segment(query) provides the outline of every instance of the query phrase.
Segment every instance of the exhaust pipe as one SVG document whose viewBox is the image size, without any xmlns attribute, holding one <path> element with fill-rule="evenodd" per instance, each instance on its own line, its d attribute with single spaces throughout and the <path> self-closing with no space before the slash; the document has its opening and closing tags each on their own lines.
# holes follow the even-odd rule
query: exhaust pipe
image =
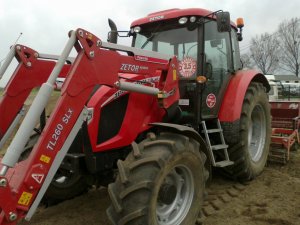
<svg viewBox="0 0 300 225">
<path fill-rule="evenodd" d="M 111 43 L 115 43 L 115 44 L 117 43 L 118 35 L 117 27 L 113 20 L 112 21 L 109 17 L 108 22 L 111 30 L 108 34 L 108 37 L 107 41 Z"/>
</svg>

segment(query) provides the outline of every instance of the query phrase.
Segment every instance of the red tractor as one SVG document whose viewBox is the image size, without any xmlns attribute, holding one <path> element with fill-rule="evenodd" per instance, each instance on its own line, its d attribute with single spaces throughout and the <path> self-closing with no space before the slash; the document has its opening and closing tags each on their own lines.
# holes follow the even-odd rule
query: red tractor
<svg viewBox="0 0 300 225">
<path fill-rule="evenodd" d="M 150 14 L 132 23 L 128 36 L 132 36 L 132 48 L 116 44 L 119 33 L 113 22 L 109 21 L 112 29 L 109 35 L 109 42 L 103 42 L 90 32 L 80 29 L 69 33 L 70 38 L 60 57 L 39 53 L 27 47 L 19 45 L 13 46 L 0 71 L 0 78 L 14 57 L 20 62 L 4 91 L 0 104 L 0 143 L 2 147 L 21 116 L 24 101 L 33 87 L 41 87 L 0 164 L 0 224 L 14 224 L 22 218 L 30 219 L 43 197 L 61 200 L 71 198 L 84 192 L 92 185 L 108 185 L 108 192 L 112 203 L 107 213 L 112 224 L 136 224 L 167 225 L 194 224 L 201 208 L 206 184 L 211 174 L 211 166 L 218 167 L 229 177 L 240 180 L 251 180 L 261 173 L 267 160 L 270 137 L 270 109 L 266 92 L 270 87 L 265 77 L 255 71 L 242 70 L 239 53 L 238 43 L 242 38 L 242 23 L 236 25 L 230 21 L 229 13 L 221 11 L 213 12 L 202 9 L 173 9 Z M 45 114 L 45 108 L 57 77 L 66 77 L 57 103 L 49 118 Z M 78 54 L 75 58 L 67 57 L 74 46 Z"/>
</svg>

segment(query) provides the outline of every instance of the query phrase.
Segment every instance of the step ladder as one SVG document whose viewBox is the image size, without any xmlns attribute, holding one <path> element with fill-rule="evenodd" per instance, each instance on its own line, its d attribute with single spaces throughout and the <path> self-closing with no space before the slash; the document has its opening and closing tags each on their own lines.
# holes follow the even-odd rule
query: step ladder
<svg viewBox="0 0 300 225">
<path fill-rule="evenodd" d="M 221 127 L 219 119 L 216 120 L 217 128 L 209 129 L 207 129 L 207 126 L 205 121 L 203 121 L 201 122 L 203 129 L 203 133 L 204 133 L 208 148 L 209 148 L 209 153 L 211 157 L 212 165 L 216 167 L 224 167 L 229 166 L 234 164 L 234 162 L 229 159 L 227 148 L 228 148 L 228 145 L 226 145 L 223 133 L 223 131 Z M 226 159 L 216 162 L 215 156 L 215 152 L 217 151 L 223 151 L 225 158 Z M 219 134 L 219 142 L 222 142 L 217 144 L 211 145 L 211 139 L 210 135 L 212 134 Z"/>
</svg>

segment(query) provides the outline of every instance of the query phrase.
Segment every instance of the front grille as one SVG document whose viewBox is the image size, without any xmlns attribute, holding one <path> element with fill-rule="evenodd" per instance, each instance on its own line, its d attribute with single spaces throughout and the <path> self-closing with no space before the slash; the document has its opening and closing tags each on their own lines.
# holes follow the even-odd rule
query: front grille
<svg viewBox="0 0 300 225">
<path fill-rule="evenodd" d="M 122 96 L 110 103 L 103 107 L 100 112 L 101 113 L 99 123 L 99 127 L 98 134 L 97 143 L 100 144 L 112 138 L 117 135 L 120 129 L 126 112 L 129 96 L 129 94 L 127 94 Z"/>
</svg>

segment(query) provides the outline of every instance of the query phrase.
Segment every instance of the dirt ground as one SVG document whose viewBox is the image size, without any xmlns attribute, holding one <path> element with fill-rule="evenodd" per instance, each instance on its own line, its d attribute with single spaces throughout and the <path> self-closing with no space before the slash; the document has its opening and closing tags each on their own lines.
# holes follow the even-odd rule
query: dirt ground
<svg viewBox="0 0 300 225">
<path fill-rule="evenodd" d="M 291 159 L 287 165 L 269 164 L 266 168 L 262 175 L 255 180 L 247 184 L 241 184 L 224 179 L 216 174 L 211 185 L 208 189 L 208 198 L 205 203 L 204 214 L 208 216 L 204 219 L 203 225 L 294 225 L 300 225 L 300 150 L 292 152 Z M 101 188 L 96 190 L 92 190 L 81 196 L 48 208 L 40 208 L 30 222 L 21 222 L 20 225 L 51 225 L 55 224 L 64 225 L 80 225 L 84 224 L 95 225 L 109 225 L 105 211 L 110 203 L 106 188 Z"/>
<path fill-rule="evenodd" d="M 296 151 L 291 152 L 291 158 L 287 165 L 269 164 L 258 178 L 247 184 L 241 184 L 225 179 L 216 173 L 214 173 L 214 177 L 211 185 L 208 189 L 208 195 L 202 213 L 203 225 L 296 225 L 300 225 L 300 149 Z M 24 221 L 17 224 L 22 225 L 89 225 L 110 225 L 105 212 L 110 203 L 106 188 L 101 188 L 92 190 L 85 194 L 78 197 L 47 208 L 43 206 L 39 207 L 30 222 Z"/>
</svg>

